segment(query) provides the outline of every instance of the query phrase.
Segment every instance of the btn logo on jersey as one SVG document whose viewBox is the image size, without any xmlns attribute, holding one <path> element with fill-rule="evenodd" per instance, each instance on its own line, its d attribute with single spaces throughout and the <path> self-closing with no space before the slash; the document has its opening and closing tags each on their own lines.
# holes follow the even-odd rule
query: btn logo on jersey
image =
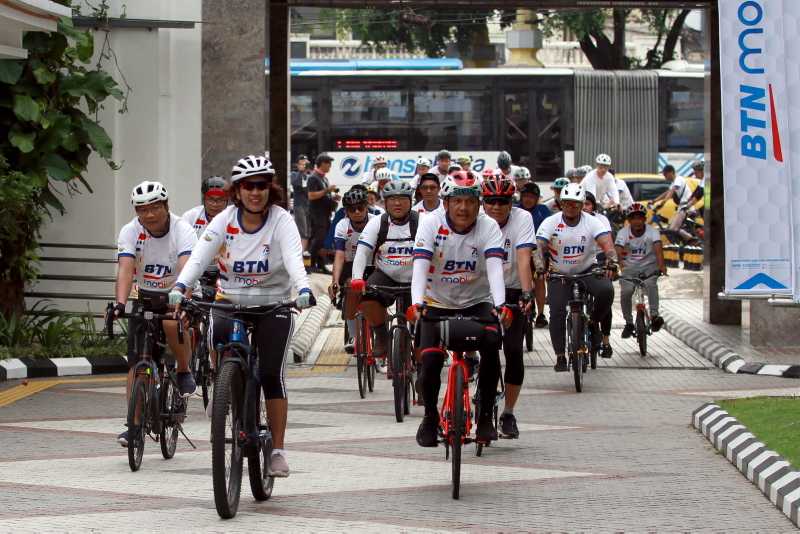
<svg viewBox="0 0 800 534">
<path fill-rule="evenodd" d="M 269 272 L 268 260 L 257 261 L 252 260 L 250 261 L 235 261 L 233 264 L 233 272 L 236 273 L 259 274 L 265 274 Z"/>
</svg>

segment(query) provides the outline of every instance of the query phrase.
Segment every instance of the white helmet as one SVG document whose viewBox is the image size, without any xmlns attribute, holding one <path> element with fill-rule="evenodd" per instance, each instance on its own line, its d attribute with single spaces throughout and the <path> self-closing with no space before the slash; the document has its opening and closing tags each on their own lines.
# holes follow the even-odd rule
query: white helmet
<svg viewBox="0 0 800 534">
<path fill-rule="evenodd" d="M 597 156 L 595 162 L 599 165 L 611 166 L 612 162 L 611 157 L 607 154 L 602 153 L 598 155 Z"/>
<path fill-rule="evenodd" d="M 406 196 L 413 200 L 414 194 L 414 188 L 412 188 L 410 184 L 402 180 L 398 180 L 388 183 L 382 190 L 381 195 L 383 199 L 395 196 Z"/>
<path fill-rule="evenodd" d="M 585 201 L 586 196 L 586 192 L 582 184 L 574 183 L 570 183 L 564 187 L 561 191 L 560 202 L 569 201 L 576 201 L 582 203 Z"/>
<path fill-rule="evenodd" d="M 389 169 L 384 167 L 376 170 L 374 174 L 375 181 L 390 181 L 394 179 L 393 173 Z"/>
<path fill-rule="evenodd" d="M 373 164 L 377 164 L 381 163 L 385 164 L 386 162 L 386 158 L 382 155 L 377 155 L 374 160 Z"/>
<path fill-rule="evenodd" d="M 433 165 L 429 159 L 423 157 L 419 157 L 416 163 L 417 166 L 424 166 L 429 168 Z"/>
<path fill-rule="evenodd" d="M 131 202 L 134 207 L 148 205 L 157 202 L 168 200 L 168 193 L 165 187 L 160 182 L 152 181 L 144 181 L 134 187 L 131 194 Z"/>
<path fill-rule="evenodd" d="M 231 184 L 234 184 L 238 181 L 249 177 L 261 175 L 274 175 L 275 171 L 270 161 L 264 156 L 250 155 L 240 159 L 232 169 L 231 180 Z"/>
<path fill-rule="evenodd" d="M 441 187 L 440 194 L 441 198 L 448 198 L 456 196 L 472 196 L 480 198 L 481 194 L 481 185 L 477 179 L 472 175 L 462 170 L 454 173 L 446 177 Z"/>
<path fill-rule="evenodd" d="M 513 175 L 514 175 L 514 179 L 519 180 L 531 180 L 531 174 L 528 168 L 523 166 L 515 168 Z"/>
</svg>

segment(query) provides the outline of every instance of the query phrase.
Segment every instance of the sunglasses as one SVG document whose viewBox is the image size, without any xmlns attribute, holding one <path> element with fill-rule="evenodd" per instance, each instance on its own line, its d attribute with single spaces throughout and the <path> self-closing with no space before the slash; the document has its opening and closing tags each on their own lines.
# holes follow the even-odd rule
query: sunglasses
<svg viewBox="0 0 800 534">
<path fill-rule="evenodd" d="M 511 203 L 511 199 L 503 198 L 488 198 L 484 199 L 484 204 L 493 205 L 507 205 Z"/>
<path fill-rule="evenodd" d="M 246 181 L 241 182 L 241 187 L 245 190 L 250 191 L 255 189 L 256 190 L 263 191 L 269 188 L 271 182 L 267 181 Z"/>
</svg>

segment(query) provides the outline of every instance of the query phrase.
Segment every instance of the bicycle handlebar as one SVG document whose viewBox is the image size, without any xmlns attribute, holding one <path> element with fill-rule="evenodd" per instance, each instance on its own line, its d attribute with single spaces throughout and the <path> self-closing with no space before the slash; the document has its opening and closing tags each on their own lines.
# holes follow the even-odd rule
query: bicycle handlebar
<svg viewBox="0 0 800 534">
<path fill-rule="evenodd" d="M 663 276 L 667 276 L 658 271 L 654 273 L 646 276 L 641 275 L 641 274 L 637 277 L 620 277 L 621 280 L 627 281 L 636 284 L 643 284 L 647 280 L 654 278 L 658 278 Z"/>
<path fill-rule="evenodd" d="M 283 301 L 268 305 L 253 306 L 239 305 L 230 303 L 202 302 L 184 298 L 181 302 L 181 307 L 189 309 L 201 309 L 209 310 L 213 309 L 237 314 L 258 315 L 264 315 L 273 313 L 281 309 L 297 309 L 296 302 L 292 300 Z"/>
<path fill-rule="evenodd" d="M 596 277 L 602 277 L 606 276 L 607 269 L 603 268 L 595 268 L 590 271 L 585 273 L 577 274 L 564 274 L 552 272 L 547 275 L 552 279 L 557 280 L 575 281 L 580 280 L 585 278 Z"/>
</svg>

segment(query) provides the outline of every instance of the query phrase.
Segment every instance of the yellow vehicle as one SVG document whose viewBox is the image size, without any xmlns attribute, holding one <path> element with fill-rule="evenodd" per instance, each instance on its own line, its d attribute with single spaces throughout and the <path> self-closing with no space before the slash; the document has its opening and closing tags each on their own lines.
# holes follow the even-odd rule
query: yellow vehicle
<svg viewBox="0 0 800 534">
<path fill-rule="evenodd" d="M 615 176 L 624 180 L 630 191 L 635 202 L 639 202 L 645 204 L 654 200 L 669 188 L 669 182 L 660 174 L 636 173 L 620 173 Z M 658 211 L 658 215 L 666 221 L 669 221 L 675 213 L 677 209 L 675 202 L 670 198 L 664 202 L 663 206 Z M 694 191 L 700 183 L 698 179 L 691 177 L 686 177 L 687 183 L 691 190 Z M 647 220 L 651 223 L 653 214 L 652 210 L 648 209 Z M 698 217 L 697 222 L 702 225 L 702 219 Z M 701 200 L 698 208 L 703 206 L 703 201 Z"/>
</svg>

